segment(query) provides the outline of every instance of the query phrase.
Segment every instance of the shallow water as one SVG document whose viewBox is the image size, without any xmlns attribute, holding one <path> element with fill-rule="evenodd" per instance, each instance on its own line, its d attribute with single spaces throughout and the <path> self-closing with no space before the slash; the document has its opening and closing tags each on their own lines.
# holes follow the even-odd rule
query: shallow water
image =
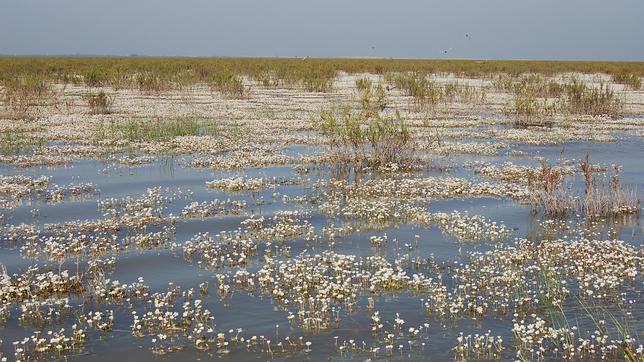
<svg viewBox="0 0 644 362">
<path fill-rule="evenodd" d="M 406 322 L 403 329 L 430 324 L 412 348 L 405 346 L 389 355 L 360 352 L 340 354 L 334 339 L 374 342 L 368 305 L 369 293 L 361 293 L 352 312 L 342 311 L 342 320 L 329 329 L 316 332 L 303 330 L 295 324 L 288 324 L 286 309 L 276 304 L 269 296 L 238 291 L 223 300 L 216 292 L 214 274 L 237 270 L 231 267 L 213 272 L 183 258 L 180 245 L 200 232 L 216 233 L 236 229 L 250 215 L 270 217 L 280 210 L 298 210 L 311 212 L 309 220 L 317 231 L 331 221 L 341 223 L 320 213 L 316 205 L 285 202 L 282 197 L 308 196 L 314 192 L 313 182 L 334 177 L 333 168 L 324 168 L 306 175 L 298 174 L 293 167 L 287 166 L 222 172 L 185 167 L 181 158 L 161 157 L 151 164 L 138 167 L 122 167 L 108 161 L 84 160 L 67 167 L 22 169 L 0 166 L 1 175 L 52 176 L 51 182 L 60 185 L 91 181 L 100 191 L 100 195 L 57 203 L 43 203 L 35 199 L 15 209 L 4 211 L 5 224 L 33 223 L 39 227 L 49 224 L 101 218 L 102 212 L 97 209 L 97 200 L 128 196 L 137 197 L 153 186 L 167 188 L 172 192 L 182 191 L 167 207 L 166 214 L 178 215 L 189 202 L 221 199 L 246 200 L 248 215 L 218 216 L 201 219 L 178 220 L 174 237 L 175 248 L 168 246 L 146 250 L 127 248 L 118 254 L 117 266 L 110 279 L 130 283 L 142 276 L 153 292 L 164 291 L 170 282 L 185 289 L 198 288 L 200 283 L 208 281 L 213 292 L 202 298 L 206 308 L 213 312 L 218 331 L 242 328 L 244 336 L 263 335 L 272 338 L 291 336 L 312 342 L 310 352 L 301 351 L 293 355 L 274 355 L 234 348 L 229 357 L 235 360 L 252 360 L 269 358 L 298 360 L 307 359 L 362 360 L 369 358 L 387 360 L 451 360 L 457 333 L 484 333 L 488 330 L 511 341 L 511 318 L 441 320 L 427 315 L 421 305 L 422 296 L 405 291 L 373 295 L 374 303 L 383 320 L 390 322 L 399 314 Z M 304 253 L 317 254 L 331 249 L 337 253 L 361 256 L 382 255 L 392 262 L 396 256 L 408 254 L 410 259 L 435 257 L 436 261 L 449 263 L 464 260 L 470 251 L 488 251 L 495 243 L 462 243 L 433 226 L 428 228 L 402 224 L 381 229 L 365 224 L 362 231 L 337 239 L 332 248 L 327 242 L 307 241 L 300 238 L 285 241 L 292 257 Z M 511 146 L 526 153 L 522 157 L 459 155 L 438 158 L 435 162 L 447 162 L 459 165 L 470 161 L 507 162 L 536 165 L 533 156 L 541 156 L 555 164 L 559 158 L 580 160 L 589 152 L 593 162 L 607 166 L 618 164 L 623 165 L 622 182 L 626 187 L 635 189 L 641 200 L 644 195 L 643 143 L 641 138 L 628 138 L 612 143 L 572 143 L 555 146 Z M 430 212 L 466 211 L 506 225 L 513 232 L 507 244 L 514 238 L 539 239 L 542 232 L 538 224 L 546 217 L 532 213 L 529 205 L 517 204 L 510 199 L 475 198 L 435 200 L 427 206 Z M 118 360 L 157 360 L 161 357 L 152 354 L 150 338 L 132 337 L 130 309 L 120 305 L 104 306 L 100 309 L 113 308 L 116 316 L 113 331 L 103 334 L 93 334 L 82 351 L 70 355 L 69 359 Z M 229 193 L 207 189 L 205 182 L 229 176 L 303 178 L 301 183 L 253 192 Z M 605 221 L 596 227 L 603 236 L 611 226 L 617 230 L 614 237 L 641 248 L 643 228 L 641 215 L 624 222 Z M 36 328 L 20 325 L 16 317 L 21 313 L 15 308 L 0 333 L 4 355 L 13 355 L 11 342 L 29 336 Z M 45 264 L 46 260 L 35 261 L 21 256 L 16 245 L 4 244 L 0 253 L 0 262 L 10 274 L 23 272 L 32 263 Z M 184 351 L 171 353 L 162 358 L 169 360 L 207 359 L 219 356 L 188 347 Z M 644 310 L 637 292 L 639 302 L 635 309 L 633 330 L 644 331 Z M 467 168 L 457 166 L 444 174 L 473 179 L 482 179 Z M 385 248 L 374 248 L 369 241 L 369 236 L 385 234 L 390 241 Z M 246 267 L 250 272 L 259 269 L 264 261 L 261 251 Z M 419 242 L 417 247 L 409 249 L 403 245 L 412 242 L 417 234 Z M 423 171 L 410 176 L 438 175 L 437 171 Z M 572 184 L 578 190 L 583 185 L 577 175 Z M 75 260 L 64 263 L 67 269 L 76 270 Z M 307 151 L 299 146 L 288 150 L 293 153 Z M 90 302 L 82 308 L 88 310 L 99 309 Z M 61 324 L 68 328 L 73 322 L 73 317 Z M 32 216 L 32 208 L 39 209 L 39 216 Z M 406 344 L 407 339 L 397 335 L 396 339 Z M 513 357 L 509 348 L 505 353 L 506 358 Z M 71 300 L 78 304 L 83 302 L 77 297 Z"/>
</svg>

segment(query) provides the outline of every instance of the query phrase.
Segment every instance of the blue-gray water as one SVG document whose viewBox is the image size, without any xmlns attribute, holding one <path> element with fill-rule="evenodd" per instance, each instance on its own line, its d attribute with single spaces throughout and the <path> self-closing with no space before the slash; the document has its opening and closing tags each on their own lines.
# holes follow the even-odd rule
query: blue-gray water
<svg viewBox="0 0 644 362">
<path fill-rule="evenodd" d="M 249 214 L 271 216 L 278 210 L 303 210 L 311 212 L 310 220 L 317 231 L 331 220 L 319 212 L 316 205 L 300 205 L 282 201 L 282 196 L 305 196 L 313 192 L 312 182 L 331 177 L 331 168 L 323 167 L 317 172 L 300 176 L 292 166 L 285 166 L 220 172 L 185 167 L 180 158 L 160 157 L 156 162 L 139 167 L 120 167 L 111 162 L 91 160 L 78 161 L 67 167 L 22 169 L 1 165 L 0 173 L 4 175 L 22 174 L 35 176 L 46 175 L 53 177 L 51 182 L 60 185 L 91 181 L 100 191 L 100 195 L 83 200 L 67 200 L 61 203 L 45 204 L 39 202 L 4 211 L 6 224 L 34 223 L 41 227 L 45 224 L 101 218 L 96 200 L 114 197 L 139 196 L 149 188 L 159 186 L 184 192 L 168 206 L 167 212 L 178 216 L 189 202 L 227 198 L 247 200 Z M 275 336 L 278 324 L 280 336 L 303 336 L 312 343 L 311 352 L 274 358 L 322 360 L 365 359 L 373 356 L 367 353 L 339 354 L 333 338 L 374 341 L 370 329 L 370 314 L 366 307 L 368 295 L 360 295 L 354 312 L 344 316 L 338 325 L 318 333 L 303 330 L 287 321 L 287 311 L 274 304 L 270 296 L 237 292 L 223 300 L 213 292 L 203 298 L 205 306 L 213 312 L 218 331 L 242 328 L 244 336 L 260 335 Z M 511 318 L 476 320 L 439 320 L 427 316 L 420 302 L 422 295 L 394 292 L 374 297 L 376 307 L 384 320 L 392 321 L 397 313 L 408 322 L 405 326 L 417 326 L 429 322 L 429 331 L 423 338 L 424 346 L 386 356 L 381 354 L 377 359 L 449 360 L 453 358 L 453 349 L 458 332 L 483 333 L 489 329 L 509 342 L 511 338 Z M 337 240 L 333 248 L 336 253 L 360 255 L 384 255 L 392 262 L 397 254 L 409 253 L 412 258 L 434 256 L 439 263 L 460 260 L 473 250 L 487 250 L 492 246 L 488 243 L 461 243 L 434 227 L 425 228 L 411 225 L 400 225 L 382 230 L 366 230 Z M 593 162 L 606 166 L 617 164 L 624 166 L 621 175 L 624 186 L 636 190 L 641 200 L 644 195 L 644 168 L 642 162 L 644 143 L 641 138 L 627 137 L 614 143 L 571 143 L 554 146 L 513 146 L 512 149 L 526 152 L 523 157 L 455 155 L 437 157 L 436 162 L 452 162 L 461 166 L 463 162 L 481 160 L 497 163 L 509 161 L 518 164 L 538 165 L 533 156 L 541 156 L 554 163 L 560 158 L 581 160 L 589 152 Z M 153 291 L 165 291 L 170 281 L 186 289 L 198 287 L 205 280 L 215 289 L 214 273 L 184 259 L 180 249 L 163 248 L 144 251 L 130 248 L 119 254 L 115 272 L 108 277 L 129 284 L 141 276 Z M 69 355 L 70 359 L 117 360 L 175 360 L 210 359 L 218 356 L 190 348 L 161 357 L 150 352 L 150 339 L 133 337 L 131 331 L 132 319 L 128 307 L 106 305 L 98 309 L 112 308 L 116 314 L 114 329 L 102 336 L 93 334 L 81 353 Z M 428 207 L 431 212 L 460 210 L 503 223 L 512 230 L 512 238 L 539 238 L 539 222 L 547 219 L 540 214 L 533 214 L 529 205 L 520 205 L 508 199 L 480 198 L 433 200 Z M 255 192 L 228 193 L 206 189 L 206 181 L 229 176 L 303 178 L 301 183 Z M 180 244 L 199 232 L 216 233 L 227 230 L 236 230 L 246 215 L 184 220 L 180 219 L 176 226 L 175 242 Z M 11 342 L 32 334 L 34 328 L 21 326 L 17 320 L 20 313 L 16 308 L 1 330 L 2 350 L 6 356 L 14 354 Z M 617 238 L 641 248 L 642 234 L 641 215 L 624 223 L 608 221 L 598 229 L 616 228 Z M 22 272 L 35 261 L 21 257 L 16 246 L 4 245 L 0 251 L 0 263 L 6 267 L 9 274 Z M 370 235 L 381 235 L 386 232 L 390 240 L 397 238 L 401 244 L 413 241 L 415 234 L 420 236 L 418 247 L 410 251 L 390 243 L 385 250 L 374 248 L 369 241 Z M 329 243 L 297 239 L 286 242 L 294 256 L 302 252 L 319 253 L 329 249 Z M 235 360 L 269 360 L 268 355 L 239 348 L 226 357 Z M 457 167 L 444 174 L 480 180 L 470 168 Z M 633 330 L 644 329 L 644 312 L 641 303 L 635 308 L 638 323 Z M 250 270 L 259 269 L 261 262 L 261 253 L 246 267 Z M 441 175 L 435 171 L 421 171 L 408 176 Z M 579 190 L 583 182 L 577 175 L 572 185 Z M 35 220 L 31 213 L 32 207 L 41 210 Z M 75 269 L 74 261 L 68 261 L 65 268 Z M 71 298 L 75 304 L 83 303 L 79 298 Z M 512 358 L 510 347 L 505 357 Z M 92 304 L 83 307 L 92 310 Z M 304 147 L 295 150 L 306 151 Z"/>
</svg>

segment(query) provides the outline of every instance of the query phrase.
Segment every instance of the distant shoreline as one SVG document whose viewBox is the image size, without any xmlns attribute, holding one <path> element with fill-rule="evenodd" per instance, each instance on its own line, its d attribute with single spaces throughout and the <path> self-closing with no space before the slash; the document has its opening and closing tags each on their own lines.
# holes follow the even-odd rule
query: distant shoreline
<svg viewBox="0 0 644 362">
<path fill-rule="evenodd" d="M 103 54 L 0 54 L 0 58 L 58 58 L 81 59 L 98 59 L 102 58 L 111 59 L 135 58 L 148 59 L 259 59 L 268 60 L 272 59 L 281 60 L 288 59 L 311 60 L 354 60 L 377 61 L 389 60 L 400 61 L 432 61 L 449 62 L 453 61 L 458 62 L 464 61 L 479 62 L 559 62 L 570 63 L 574 62 L 589 63 L 644 63 L 644 59 L 619 60 L 599 59 L 559 59 L 537 58 L 530 59 L 524 58 L 432 58 L 410 57 L 388 57 L 366 56 L 357 55 L 353 56 L 332 56 L 328 57 L 316 56 L 228 56 L 221 55 L 203 56 L 177 55 L 141 55 L 137 54 L 125 55 Z"/>
</svg>

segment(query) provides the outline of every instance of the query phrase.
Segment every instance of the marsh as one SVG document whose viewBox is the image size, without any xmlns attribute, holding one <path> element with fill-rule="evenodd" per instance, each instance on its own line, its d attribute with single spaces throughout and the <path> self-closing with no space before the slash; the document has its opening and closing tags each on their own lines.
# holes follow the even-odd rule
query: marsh
<svg viewBox="0 0 644 362">
<path fill-rule="evenodd" d="M 531 360 L 576 359 L 641 360 L 644 356 L 640 333 L 643 329 L 641 200 L 644 187 L 644 93 L 641 89 L 644 63 L 607 62 L 446 61 L 351 59 L 2 58 L 0 120 L 1 283 L 0 288 L 1 352 L 7 359 L 180 360 L 204 358 L 299 360 L 449 360 Z"/>
</svg>

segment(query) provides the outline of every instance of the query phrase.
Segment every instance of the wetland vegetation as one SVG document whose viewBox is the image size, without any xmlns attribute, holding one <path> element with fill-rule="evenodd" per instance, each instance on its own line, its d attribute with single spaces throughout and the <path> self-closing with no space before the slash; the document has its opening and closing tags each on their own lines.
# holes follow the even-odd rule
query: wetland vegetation
<svg viewBox="0 0 644 362">
<path fill-rule="evenodd" d="M 644 62 L 467 61 L 374 59 L 110 58 L 0 57 L 0 358 L 8 360 L 93 359 L 184 360 L 202 358 L 288 360 L 644 360 L 641 333 L 644 329 L 642 219 L 644 132 Z"/>
</svg>

